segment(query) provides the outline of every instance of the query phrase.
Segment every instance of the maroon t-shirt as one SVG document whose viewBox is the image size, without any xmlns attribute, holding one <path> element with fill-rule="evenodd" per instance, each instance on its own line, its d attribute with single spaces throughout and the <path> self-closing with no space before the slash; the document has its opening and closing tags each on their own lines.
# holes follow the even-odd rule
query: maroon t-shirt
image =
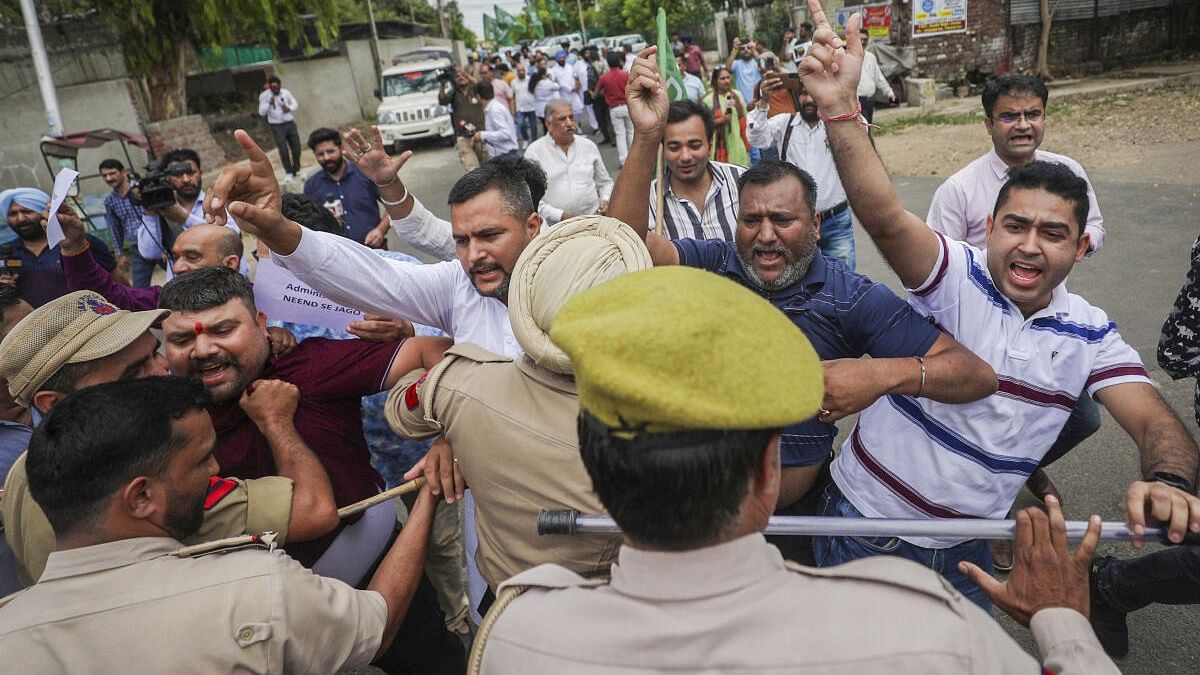
<svg viewBox="0 0 1200 675">
<path fill-rule="evenodd" d="M 382 479 L 372 466 L 361 423 L 361 397 L 380 392 L 401 342 L 375 343 L 358 340 L 337 340 L 310 338 L 303 341 L 287 356 L 270 360 L 261 378 L 285 380 L 299 387 L 300 398 L 294 421 L 299 434 L 322 463 L 330 479 L 336 504 L 340 507 L 376 494 L 383 486 Z M 278 475 L 269 443 L 252 421 L 235 402 L 210 410 L 217 436 L 215 455 L 223 475 L 248 479 Z M 340 530 L 341 526 L 331 534 L 313 541 L 287 545 L 288 554 L 309 567 L 325 550 Z"/>
</svg>

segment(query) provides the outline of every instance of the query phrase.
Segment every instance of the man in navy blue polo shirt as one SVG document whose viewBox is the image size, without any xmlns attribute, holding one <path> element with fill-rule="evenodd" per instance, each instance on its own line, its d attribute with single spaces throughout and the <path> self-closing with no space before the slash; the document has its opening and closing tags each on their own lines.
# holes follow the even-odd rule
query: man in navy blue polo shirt
<svg viewBox="0 0 1200 675">
<path fill-rule="evenodd" d="M 387 215 L 380 216 L 378 188 L 373 181 L 365 176 L 351 163 L 345 161 L 342 152 L 342 137 L 338 131 L 327 128 L 319 128 L 310 134 L 308 144 L 322 168 L 305 182 L 303 193 L 315 198 L 333 212 L 345 224 L 348 237 L 371 248 L 386 248 L 386 236 L 390 221 Z"/>
<path fill-rule="evenodd" d="M 948 403 L 970 402 L 991 394 L 998 383 L 990 367 L 926 320 L 890 290 L 821 253 L 817 245 L 820 221 L 815 212 L 817 187 L 808 173 L 782 161 L 762 162 L 743 173 L 738 182 L 740 200 L 735 241 L 682 239 L 671 241 L 647 231 L 646 208 L 656 151 L 666 127 L 668 105 L 664 88 L 637 87 L 639 76 L 649 85 L 657 81 L 652 59 L 637 59 L 631 72 L 627 95 L 650 97 L 636 105 L 634 142 L 613 194 L 609 215 L 623 220 L 644 236 L 655 265 L 682 264 L 706 269 L 730 278 L 759 293 L 785 312 L 805 333 L 825 363 L 826 394 L 818 417 L 783 430 L 780 447 L 783 470 L 778 508 L 789 507 L 810 491 L 831 453 L 836 420 L 859 411 L 884 394 L 905 393 Z"/>
<path fill-rule="evenodd" d="M 62 265 L 60 246 L 48 246 L 43 215 L 49 203 L 49 195 L 35 188 L 17 188 L 0 193 L 0 209 L 7 217 L 7 223 L 18 236 L 0 245 L 0 258 L 4 267 L 0 271 L 0 283 L 15 285 L 23 299 L 35 308 L 70 292 Z M 105 244 L 100 239 L 87 234 L 95 260 L 110 273 L 117 267 L 116 261 Z"/>
</svg>

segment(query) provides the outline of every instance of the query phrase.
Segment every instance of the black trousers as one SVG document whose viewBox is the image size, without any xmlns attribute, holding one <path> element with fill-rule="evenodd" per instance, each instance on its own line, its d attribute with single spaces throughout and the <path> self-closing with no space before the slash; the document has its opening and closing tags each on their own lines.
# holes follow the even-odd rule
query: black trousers
<svg viewBox="0 0 1200 675">
<path fill-rule="evenodd" d="M 423 573 L 410 605 L 392 644 L 372 665 L 392 675 L 462 675 L 466 669 L 466 651 L 460 639 L 445 628 L 444 616 L 438 604 L 436 593 L 427 576 Z M 383 558 L 387 555 L 386 551 L 356 587 L 365 590 Z M 388 551 L 400 531 L 397 527 L 387 547 Z"/>
<path fill-rule="evenodd" d="M 277 124 L 270 124 L 275 143 L 279 151 L 280 161 L 286 174 L 294 174 L 299 172 L 301 146 L 297 127 L 294 121 Z"/>
</svg>

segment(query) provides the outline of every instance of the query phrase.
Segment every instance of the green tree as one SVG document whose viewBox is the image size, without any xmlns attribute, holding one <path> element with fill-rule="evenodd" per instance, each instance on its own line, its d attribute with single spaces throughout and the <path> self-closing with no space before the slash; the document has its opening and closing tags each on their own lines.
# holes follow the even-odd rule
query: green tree
<svg viewBox="0 0 1200 675">
<path fill-rule="evenodd" d="M 466 26 L 463 14 L 458 4 L 457 0 L 451 0 L 444 5 L 443 11 L 447 19 L 450 29 L 452 39 L 462 40 L 468 49 L 474 49 L 477 44 L 477 36 Z"/>
<path fill-rule="evenodd" d="M 186 113 L 184 86 L 185 67 L 191 55 L 205 49 L 219 52 L 223 47 L 243 43 L 273 42 L 280 35 L 290 47 L 308 46 L 302 29 L 310 15 L 318 44 L 325 45 L 337 37 L 336 0 L 172 0 L 51 0 L 39 3 L 42 21 L 64 16 L 94 16 L 117 36 L 128 72 L 141 80 L 146 88 L 150 121 L 159 121 L 179 116 Z M 20 16 L 17 0 L 3 0 L 4 9 L 0 14 L 7 21 Z"/>
</svg>

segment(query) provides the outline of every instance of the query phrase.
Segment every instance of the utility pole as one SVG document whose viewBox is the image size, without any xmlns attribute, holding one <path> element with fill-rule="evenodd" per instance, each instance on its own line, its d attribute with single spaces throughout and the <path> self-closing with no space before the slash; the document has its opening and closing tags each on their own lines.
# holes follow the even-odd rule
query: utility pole
<svg viewBox="0 0 1200 675">
<path fill-rule="evenodd" d="M 581 36 L 586 43 L 586 28 L 583 16 L 583 12 L 581 2 L 581 0 L 576 0 L 579 21 L 580 31 Z"/>
<path fill-rule="evenodd" d="M 23 16 L 40 91 L 45 111 L 50 134 L 54 136 L 64 136 L 64 130 L 59 109 L 59 105 L 37 14 L 32 0 L 20 0 L 20 5 Z"/>
<path fill-rule="evenodd" d="M 371 39 L 370 43 L 376 81 L 376 86 L 381 92 L 383 87 L 381 59 L 378 33 L 373 10 L 373 5 L 372 0 L 366 0 L 367 11 L 371 34 Z"/>
<path fill-rule="evenodd" d="M 449 27 L 444 12 L 444 0 L 437 0 L 436 7 L 442 39 L 450 39 L 451 37 Z"/>
</svg>

